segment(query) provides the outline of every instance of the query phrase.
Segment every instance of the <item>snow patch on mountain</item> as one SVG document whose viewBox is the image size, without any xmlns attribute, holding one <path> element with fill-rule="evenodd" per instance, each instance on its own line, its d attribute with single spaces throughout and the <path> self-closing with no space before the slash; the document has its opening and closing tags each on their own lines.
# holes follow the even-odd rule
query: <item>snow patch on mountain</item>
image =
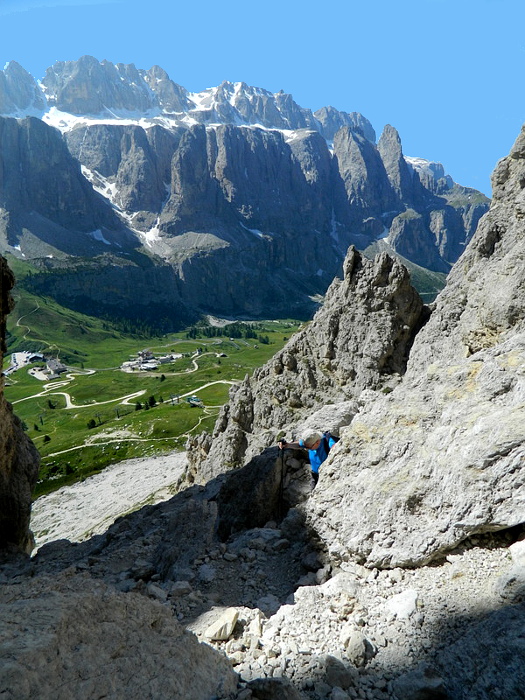
<svg viewBox="0 0 525 700">
<path fill-rule="evenodd" d="M 81 165 L 81 170 L 84 177 L 89 181 L 96 192 L 109 201 L 113 208 L 121 212 L 121 210 L 115 200 L 117 193 L 116 183 L 110 181 L 99 173 L 90 169 L 83 165 Z"/>
<path fill-rule="evenodd" d="M 243 228 L 256 236 L 260 238 L 263 238 L 264 236 L 263 232 L 259 230 L 255 229 L 251 229 L 246 226 L 241 222 L 241 224 L 242 228 Z"/>
<path fill-rule="evenodd" d="M 451 187 L 454 184 L 452 178 L 446 174 L 442 163 L 434 161 L 430 161 L 420 157 L 403 156 L 409 168 L 419 173 L 423 173 L 429 177 L 436 179 L 445 178 Z"/>
<path fill-rule="evenodd" d="M 111 247 L 112 243 L 105 238 L 101 230 L 97 228 L 97 230 L 90 232 L 86 234 L 95 240 L 103 243 Z"/>
</svg>

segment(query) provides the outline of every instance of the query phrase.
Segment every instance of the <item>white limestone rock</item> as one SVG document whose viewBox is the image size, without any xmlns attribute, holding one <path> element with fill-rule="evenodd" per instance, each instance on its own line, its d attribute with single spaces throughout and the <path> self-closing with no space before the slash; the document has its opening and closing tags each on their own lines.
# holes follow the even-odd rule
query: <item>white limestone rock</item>
<svg viewBox="0 0 525 700">
<path fill-rule="evenodd" d="M 399 619 L 407 619 L 413 615 L 417 611 L 418 593 L 412 589 L 408 589 L 388 599 L 385 606 L 389 613 L 396 616 Z"/>
<path fill-rule="evenodd" d="M 220 617 L 205 630 L 204 636 L 210 640 L 215 641 L 221 641 L 229 639 L 232 634 L 240 614 L 236 608 L 228 608 Z"/>
<path fill-rule="evenodd" d="M 516 542 L 509 547 L 509 551 L 515 564 L 525 566 L 525 538 Z"/>
</svg>

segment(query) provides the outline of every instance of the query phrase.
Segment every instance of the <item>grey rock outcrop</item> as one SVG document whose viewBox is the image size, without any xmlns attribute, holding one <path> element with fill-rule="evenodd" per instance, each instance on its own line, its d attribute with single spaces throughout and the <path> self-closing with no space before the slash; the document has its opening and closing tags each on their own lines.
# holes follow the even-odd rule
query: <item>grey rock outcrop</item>
<svg viewBox="0 0 525 700">
<path fill-rule="evenodd" d="M 3 374 L 0 378 L 0 552 L 20 550 L 28 553 L 33 549 L 32 535 L 30 531 L 31 492 L 36 483 L 40 460 L 37 450 L 24 432 L 20 420 L 13 414 L 11 405 L 6 401 L 3 394 L 4 381 Z M 13 303 L 10 292 L 14 283 L 14 279 L 5 259 L 0 256 L 0 368 L 5 350 L 5 331 L 6 317 L 12 309 Z"/>
<path fill-rule="evenodd" d="M 400 202 L 410 204 L 419 199 L 423 199 L 425 192 L 420 182 L 419 177 L 415 176 L 403 155 L 401 144 L 401 140 L 396 129 L 390 125 L 386 125 L 380 138 L 377 147 L 382 159 L 389 180 Z"/>
<path fill-rule="evenodd" d="M 343 435 L 337 454 L 323 472 L 319 485 L 308 505 L 311 521 L 336 559 L 355 558 L 369 566 L 413 566 L 435 559 L 470 535 L 511 528 L 525 521 L 522 469 L 525 456 L 524 376 L 525 348 L 525 284 L 522 189 L 525 170 L 525 135 L 522 131 L 509 156 L 501 161 L 493 174 L 494 202 L 466 251 L 451 272 L 446 289 L 437 300 L 429 322 L 416 337 L 403 382 L 388 396 L 379 396 L 363 409 Z"/>
<path fill-rule="evenodd" d="M 412 209 L 408 209 L 394 218 L 391 224 L 388 241 L 395 251 L 407 259 L 419 261 L 423 267 L 441 272 L 447 272 L 449 267 L 446 261 L 441 257 L 440 252 L 436 244 L 435 236 L 429 230 L 424 217 Z M 438 230 L 443 231 L 444 227 Z"/>
<path fill-rule="evenodd" d="M 317 313 L 310 325 L 294 336 L 274 358 L 239 387 L 232 389 L 229 404 L 223 408 L 214 429 L 213 440 L 205 434 L 191 443 L 189 477 L 200 481 L 205 480 L 234 466 L 238 466 L 289 430 L 295 430 L 314 412 L 329 401 L 333 403 L 346 402 L 342 414 L 348 422 L 358 409 L 354 402 L 364 389 L 379 389 L 403 374 L 412 340 L 424 318 L 423 304 L 416 291 L 411 287 L 407 270 L 399 263 L 383 253 L 371 262 L 351 247 L 344 263 L 344 279 L 334 281 L 327 294 L 324 305 Z M 316 427 L 328 428 L 330 421 L 319 415 L 325 423 Z"/>
<path fill-rule="evenodd" d="M 10 61 L 7 65 L 0 73 L 0 114 L 5 115 L 23 113 L 21 114 L 31 113 L 35 116 L 44 112 L 46 108 L 46 101 L 41 89 L 33 77 L 21 66 L 15 61 Z"/>
<path fill-rule="evenodd" d="M 345 186 L 349 205 L 355 210 L 357 215 L 362 219 L 395 209 L 397 204 L 395 193 L 391 185 L 382 159 L 377 147 L 360 134 L 352 131 L 349 127 L 344 127 L 337 132 L 334 138 L 334 153 L 336 157 L 340 174 Z"/>
</svg>

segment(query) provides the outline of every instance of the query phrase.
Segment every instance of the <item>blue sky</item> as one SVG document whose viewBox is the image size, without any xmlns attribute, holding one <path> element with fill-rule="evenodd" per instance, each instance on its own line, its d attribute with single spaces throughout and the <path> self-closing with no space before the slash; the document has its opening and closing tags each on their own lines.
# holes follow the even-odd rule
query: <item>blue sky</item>
<svg viewBox="0 0 525 700">
<path fill-rule="evenodd" d="M 38 79 L 56 60 L 74 60 L 85 54 L 146 69 L 158 63 L 174 81 L 195 92 L 227 80 L 241 81 L 276 92 L 281 89 L 292 94 L 300 105 L 315 110 L 328 104 L 345 111 L 359 111 L 372 122 L 378 136 L 387 122 L 399 130 L 405 154 L 441 161 L 455 181 L 490 194 L 490 175 L 497 161 L 508 153 L 525 119 L 525 93 L 523 89 L 525 0 L 326 0 L 310 4 L 304 0 L 268 0 L 252 4 L 246 0 L 202 0 L 198 2 L 167 0 L 0 0 L 1 45 L 0 66 L 14 59 Z"/>
</svg>

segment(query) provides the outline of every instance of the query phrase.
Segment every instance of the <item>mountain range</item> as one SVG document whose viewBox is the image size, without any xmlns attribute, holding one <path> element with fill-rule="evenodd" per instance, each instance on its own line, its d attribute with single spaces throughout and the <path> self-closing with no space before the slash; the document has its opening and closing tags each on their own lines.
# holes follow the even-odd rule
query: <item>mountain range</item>
<svg viewBox="0 0 525 700">
<path fill-rule="evenodd" d="M 341 267 L 350 244 L 364 251 L 388 250 L 402 257 L 411 267 L 445 275 L 460 255 L 490 203 L 480 192 L 454 183 L 441 164 L 404 156 L 398 131 L 387 124 L 379 140 L 366 117 L 326 107 L 313 112 L 298 105 L 289 94 L 228 82 L 195 94 L 175 83 L 158 65 L 146 71 L 85 56 L 76 61 L 56 62 L 39 82 L 12 60 L 0 74 L 0 249 L 32 263 L 35 273 L 24 282 L 35 292 L 47 294 L 70 308 L 99 315 L 145 319 L 168 331 L 204 313 L 231 316 L 308 316 Z"/>
</svg>

